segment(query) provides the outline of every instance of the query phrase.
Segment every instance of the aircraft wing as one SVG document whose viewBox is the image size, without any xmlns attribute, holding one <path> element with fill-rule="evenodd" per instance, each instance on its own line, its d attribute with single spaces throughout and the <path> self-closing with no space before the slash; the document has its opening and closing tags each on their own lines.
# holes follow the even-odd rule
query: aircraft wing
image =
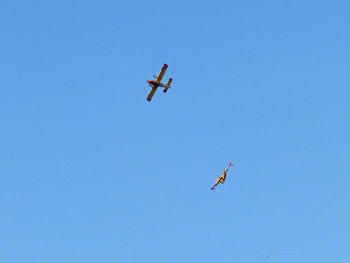
<svg viewBox="0 0 350 263">
<path fill-rule="evenodd" d="M 152 86 L 152 87 L 147 97 L 147 101 L 151 101 L 151 100 L 155 93 L 157 89 L 157 87 Z"/>
<path fill-rule="evenodd" d="M 211 190 L 214 190 L 217 185 L 218 185 L 218 182 L 214 184 L 211 188 Z"/>
<path fill-rule="evenodd" d="M 168 66 L 167 64 L 164 64 L 155 81 L 158 83 L 160 83 L 165 73 Z"/>
</svg>

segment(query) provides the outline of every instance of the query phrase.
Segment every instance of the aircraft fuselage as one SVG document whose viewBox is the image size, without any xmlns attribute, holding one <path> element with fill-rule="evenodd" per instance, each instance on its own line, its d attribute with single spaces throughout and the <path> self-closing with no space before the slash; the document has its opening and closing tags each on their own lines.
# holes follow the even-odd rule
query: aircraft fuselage
<svg viewBox="0 0 350 263">
<path fill-rule="evenodd" d="M 163 83 L 157 83 L 156 81 L 152 80 L 147 80 L 148 83 L 156 88 L 159 87 L 167 87 L 169 86 L 165 86 L 167 85 Z"/>
</svg>

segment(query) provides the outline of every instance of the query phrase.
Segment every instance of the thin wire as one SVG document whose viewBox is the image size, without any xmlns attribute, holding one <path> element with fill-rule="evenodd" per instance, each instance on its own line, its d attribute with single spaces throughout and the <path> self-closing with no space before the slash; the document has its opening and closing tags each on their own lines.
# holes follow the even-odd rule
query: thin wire
<svg viewBox="0 0 350 263">
<path fill-rule="evenodd" d="M 296 230 L 291 233 L 284 239 L 275 247 L 265 256 L 258 262 L 260 263 L 264 262 L 268 259 L 289 240 L 293 237 L 301 230 L 307 225 L 313 221 L 321 212 L 327 208 L 337 199 L 347 190 L 350 188 L 350 184 L 348 184 L 348 185 L 338 192 L 329 200 L 318 210 L 311 216 L 296 228 Z"/>
</svg>

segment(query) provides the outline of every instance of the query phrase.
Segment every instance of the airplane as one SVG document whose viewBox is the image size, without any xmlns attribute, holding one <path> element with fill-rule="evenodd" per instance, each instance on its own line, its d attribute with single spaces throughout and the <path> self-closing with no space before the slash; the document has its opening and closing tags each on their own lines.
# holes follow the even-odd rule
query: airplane
<svg viewBox="0 0 350 263">
<path fill-rule="evenodd" d="M 230 161 L 230 163 L 227 167 L 223 172 L 222 175 L 217 178 L 216 182 L 212 188 L 211 186 L 211 190 L 214 190 L 216 186 L 220 183 L 224 184 L 226 178 L 226 174 L 230 166 L 234 166 L 233 165 Z"/>
<path fill-rule="evenodd" d="M 153 75 L 153 78 L 154 76 L 155 80 L 147 80 L 148 83 L 151 88 L 151 90 L 148 95 L 147 97 L 147 101 L 151 101 L 152 98 L 156 91 L 158 87 L 162 87 L 164 88 L 163 91 L 164 93 L 167 92 L 168 88 L 171 88 L 170 85 L 172 81 L 172 78 L 169 78 L 168 82 L 166 84 L 162 83 L 161 82 L 162 79 L 168 66 L 167 64 L 164 64 L 160 72 L 157 76 Z"/>
</svg>

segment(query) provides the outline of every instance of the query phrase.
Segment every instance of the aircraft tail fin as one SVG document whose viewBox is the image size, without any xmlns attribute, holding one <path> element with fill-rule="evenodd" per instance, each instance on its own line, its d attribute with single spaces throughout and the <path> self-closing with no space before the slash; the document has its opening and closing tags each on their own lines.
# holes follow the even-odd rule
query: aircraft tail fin
<svg viewBox="0 0 350 263">
<path fill-rule="evenodd" d="M 172 78 L 169 78 L 168 83 L 167 81 L 166 86 L 163 90 L 163 92 L 167 92 L 168 88 L 171 88 L 170 85 L 172 81 Z"/>
</svg>

